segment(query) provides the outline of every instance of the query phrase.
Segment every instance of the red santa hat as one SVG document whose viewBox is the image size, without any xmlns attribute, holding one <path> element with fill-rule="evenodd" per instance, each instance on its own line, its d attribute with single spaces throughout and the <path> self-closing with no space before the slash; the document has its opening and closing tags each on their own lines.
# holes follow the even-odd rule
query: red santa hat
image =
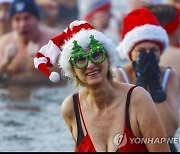
<svg viewBox="0 0 180 154">
<path fill-rule="evenodd" d="M 115 48 L 113 45 L 112 41 L 108 39 L 105 35 L 98 31 L 93 28 L 88 22 L 84 21 L 78 21 L 76 20 L 71 23 L 61 34 L 53 38 L 44 46 L 38 51 L 35 58 L 34 57 L 34 62 L 35 68 L 39 69 L 41 71 L 53 82 L 57 82 L 61 79 L 60 78 L 59 74 L 56 72 L 50 72 L 47 67 L 51 67 L 55 64 L 58 57 L 60 54 L 59 63 L 60 67 L 62 68 L 66 76 L 73 78 L 73 75 L 71 71 L 71 65 L 69 61 L 74 44 L 74 40 L 78 41 L 78 43 L 81 47 L 85 49 L 89 46 L 90 40 L 90 36 L 92 35 L 104 46 L 107 51 L 108 56 L 112 64 L 113 64 L 113 54 L 115 54 Z"/>
<path fill-rule="evenodd" d="M 169 22 L 163 25 L 162 25 L 165 30 L 166 30 L 168 34 L 172 34 L 180 25 L 180 9 L 179 9 L 175 7 L 174 8 L 176 11 L 176 16 Z"/>
<path fill-rule="evenodd" d="M 119 54 L 122 59 L 130 59 L 131 61 L 131 52 L 135 46 L 136 45 L 141 42 L 148 41 L 158 44 L 161 49 L 162 53 L 165 50 L 168 45 L 169 41 L 168 36 L 166 32 L 162 26 L 161 26 L 156 18 L 150 11 L 145 8 L 142 8 L 134 10 L 128 14 L 127 15 L 124 19 L 123 24 L 122 37 L 122 41 L 117 48 Z"/>
</svg>

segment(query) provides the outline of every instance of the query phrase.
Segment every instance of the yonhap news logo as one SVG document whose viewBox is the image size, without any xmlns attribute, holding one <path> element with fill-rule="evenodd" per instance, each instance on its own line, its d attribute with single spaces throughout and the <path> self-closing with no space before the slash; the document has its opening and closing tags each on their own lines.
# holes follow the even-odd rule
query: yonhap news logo
<svg viewBox="0 0 180 154">
<path fill-rule="evenodd" d="M 123 134 L 118 134 L 114 136 L 113 143 L 117 146 L 115 147 L 120 148 L 126 145 L 127 143 L 127 142 L 131 144 L 159 144 L 166 143 L 171 144 L 169 143 L 173 144 L 171 143 L 176 144 L 180 144 L 180 138 L 176 137 L 168 138 L 144 138 L 136 137 L 132 138 L 132 137 L 127 138 L 126 134 L 125 133 Z"/>
<path fill-rule="evenodd" d="M 113 142 L 116 146 L 118 148 L 120 148 L 126 145 L 127 141 L 127 138 L 125 133 L 123 134 L 119 134 L 115 135 Z"/>
</svg>

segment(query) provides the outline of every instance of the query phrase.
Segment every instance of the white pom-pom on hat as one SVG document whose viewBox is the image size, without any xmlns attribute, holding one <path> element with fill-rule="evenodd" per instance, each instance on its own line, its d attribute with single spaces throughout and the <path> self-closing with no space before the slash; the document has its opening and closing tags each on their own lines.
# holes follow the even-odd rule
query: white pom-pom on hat
<svg viewBox="0 0 180 154">
<path fill-rule="evenodd" d="M 56 83 L 60 81 L 60 77 L 59 73 L 55 72 L 52 72 L 49 77 L 49 78 L 52 82 Z"/>
</svg>

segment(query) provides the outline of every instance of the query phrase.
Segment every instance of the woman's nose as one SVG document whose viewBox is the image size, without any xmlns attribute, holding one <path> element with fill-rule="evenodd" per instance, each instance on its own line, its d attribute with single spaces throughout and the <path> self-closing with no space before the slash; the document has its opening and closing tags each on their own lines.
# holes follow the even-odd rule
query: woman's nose
<svg viewBox="0 0 180 154">
<path fill-rule="evenodd" d="M 89 58 L 87 68 L 91 68 L 95 65 Z"/>
</svg>

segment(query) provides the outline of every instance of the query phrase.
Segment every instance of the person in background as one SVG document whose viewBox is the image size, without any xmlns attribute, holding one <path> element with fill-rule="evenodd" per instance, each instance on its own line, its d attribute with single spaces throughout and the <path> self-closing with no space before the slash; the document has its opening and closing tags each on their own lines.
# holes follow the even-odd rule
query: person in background
<svg viewBox="0 0 180 154">
<path fill-rule="evenodd" d="M 111 0 L 79 0 L 79 9 L 80 15 L 79 15 L 81 20 L 84 20 L 90 23 L 95 28 L 99 31 L 103 32 L 109 39 L 113 40 L 114 45 L 117 46 L 120 40 L 121 36 L 121 24 L 120 20 L 122 19 L 118 19 L 113 15 L 112 10 L 112 4 Z M 122 61 L 122 63 L 126 63 L 123 61 L 117 56 L 115 60 L 116 61 L 115 63 L 117 66 L 118 62 L 118 61 Z"/>
<path fill-rule="evenodd" d="M 179 86 L 179 82 L 178 77 L 175 70 L 170 68 L 166 68 L 159 65 L 159 61 L 161 54 L 166 50 L 169 41 L 167 33 L 159 23 L 157 19 L 148 9 L 144 8 L 140 8 L 135 10 L 131 12 L 124 18 L 123 27 L 123 39 L 117 49 L 120 56 L 129 59 L 131 63 L 123 67 L 114 68 L 115 75 L 114 80 L 121 82 L 131 83 L 142 87 L 147 90 L 153 99 L 161 118 L 164 127 L 168 138 L 174 137 L 176 131 L 179 126 L 178 99 L 178 95 L 180 91 Z M 176 148 L 174 144 L 170 144 L 171 151 L 176 151 Z M 150 127 L 150 129 L 154 129 L 154 127 Z"/>
<path fill-rule="evenodd" d="M 97 30 L 103 32 L 108 38 L 112 39 L 115 44 L 119 44 L 118 43 L 120 40 L 120 27 L 118 24 L 118 22 L 114 17 L 111 10 L 112 6 L 111 1 L 109 0 L 79 0 L 79 5 L 80 19 L 87 21 L 93 25 Z"/>
<path fill-rule="evenodd" d="M 36 0 L 37 3 L 39 7 L 41 13 L 42 21 L 45 24 L 51 27 L 55 27 L 59 28 L 64 29 L 67 25 L 68 24 L 74 20 L 77 19 L 78 15 L 77 2 L 77 0 L 67 0 L 69 1 L 63 0 Z"/>
<path fill-rule="evenodd" d="M 180 52 L 180 10 L 174 6 L 170 5 L 158 5 L 156 6 L 147 7 L 157 18 L 161 25 L 165 29 L 168 34 L 170 45 L 167 49 L 165 53 L 163 54 L 162 55 L 160 59 L 160 65 L 165 66 L 165 67 L 169 66 L 175 69 L 176 70 L 180 81 L 180 70 L 179 66 Z"/>
<path fill-rule="evenodd" d="M 129 0 L 128 3 L 129 8 L 128 6 L 128 12 L 130 12 L 136 9 L 141 8 L 147 7 L 153 5 L 164 4 L 165 3 L 164 0 Z"/>
<path fill-rule="evenodd" d="M 53 27 L 57 26 L 57 21 L 59 24 L 59 21 L 57 17 L 58 17 L 59 7 L 59 6 L 58 2 L 53 0 L 54 1 L 50 0 L 36 0 L 36 2 L 39 7 L 40 13 L 41 11 L 41 15 L 42 17 L 40 18 L 43 18 L 43 23 L 51 27 Z"/>
<path fill-rule="evenodd" d="M 160 5 L 150 6 L 146 8 L 151 11 L 156 17 L 158 20 L 160 24 L 166 31 L 168 35 L 169 39 L 169 45 L 171 46 L 178 47 L 179 49 L 180 45 L 180 9 L 176 8 L 175 6 L 167 5 L 163 4 L 165 5 Z"/>
<path fill-rule="evenodd" d="M 75 142 L 75 152 L 94 152 L 98 151 L 105 152 L 117 152 L 163 151 L 169 152 L 168 144 L 165 142 L 161 144 L 138 144 L 130 142 L 130 138 L 134 137 L 155 138 L 166 138 L 165 132 L 163 127 L 157 110 L 150 95 L 143 88 L 134 86 L 135 85 L 121 83 L 114 81 L 111 70 L 116 54 L 116 50 L 111 40 L 107 38 L 104 34 L 94 29 L 92 25 L 85 21 L 74 21 L 60 34 L 49 41 L 49 43 L 42 47 L 35 57 L 35 67 L 41 71 L 50 78 L 51 81 L 57 77 L 57 74 L 49 71 L 46 67 L 53 65 L 56 58 L 60 53 L 59 64 L 63 71 L 65 76 L 76 80 L 76 85 L 81 87 L 77 93 L 69 95 L 63 102 L 61 106 L 61 110 L 62 114 Z M 119 140 L 123 134 L 122 142 Z"/>
<path fill-rule="evenodd" d="M 58 34 L 59 32 L 56 30 L 40 24 L 40 18 L 38 10 L 34 0 L 14 0 L 12 3 L 9 11 L 12 28 L 12 32 L 10 32 L 3 36 L 0 41 L 0 73 L 1 83 L 8 80 L 8 83 L 22 84 L 26 84 L 30 85 L 33 83 L 48 83 L 49 81 L 45 78 L 43 74 L 34 69 L 33 63 L 33 59 L 40 47 L 47 43 L 49 39 Z"/>
<path fill-rule="evenodd" d="M 9 9 L 10 5 L 13 0 L 1 0 L 0 3 L 0 37 L 6 33 L 11 31 L 11 28 L 9 20 Z"/>
<path fill-rule="evenodd" d="M 119 25 L 121 24 L 120 28 L 121 27 L 122 27 L 121 30 L 121 34 L 122 36 L 123 21 L 124 19 L 123 18 L 130 12 L 136 9 L 141 8 L 145 8 L 149 6 L 154 6 L 159 4 L 163 4 L 165 3 L 164 0 L 128 0 L 127 3 L 127 8 L 122 17 L 121 22 Z M 118 64 L 118 61 L 117 63 L 117 67 L 118 65 L 124 66 L 126 65 L 129 64 L 130 61 L 127 59 L 121 58 L 123 57 L 118 57 L 119 60 L 123 62 L 120 64 Z M 122 41 L 122 37 L 121 35 L 120 41 Z"/>
</svg>

